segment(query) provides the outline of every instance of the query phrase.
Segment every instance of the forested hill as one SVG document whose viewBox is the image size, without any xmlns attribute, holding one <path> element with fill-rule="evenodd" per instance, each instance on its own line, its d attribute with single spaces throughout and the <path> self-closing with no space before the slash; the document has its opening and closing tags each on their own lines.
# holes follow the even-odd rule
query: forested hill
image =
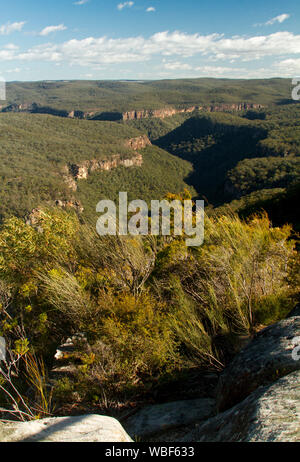
<svg viewBox="0 0 300 462">
<path fill-rule="evenodd" d="M 239 80 L 202 78 L 200 79 L 166 80 L 156 81 L 52 81 L 30 82 L 12 82 L 7 84 L 7 102 L 2 104 L 3 108 L 12 104 L 21 105 L 26 105 L 34 103 L 39 106 L 69 113 L 73 111 L 110 112 L 121 112 L 139 110 L 150 110 L 161 109 L 165 107 L 186 108 L 192 106 L 222 104 L 236 104 L 246 102 L 250 104 L 272 105 L 285 103 L 291 99 L 291 79 Z"/>
<path fill-rule="evenodd" d="M 189 79 L 185 80 L 132 82 L 71 81 L 56 82 L 9 83 L 7 90 L 8 102 L 21 106 L 21 114 L 8 113 L 5 106 L 0 117 L 1 197 L 0 218 L 13 214 L 21 216 L 43 203 L 61 202 L 74 204 L 90 215 L 94 215 L 95 205 L 102 197 L 116 198 L 118 190 L 127 190 L 130 195 L 148 200 L 161 198 L 168 192 L 177 193 L 188 187 L 194 197 L 204 197 L 210 205 L 217 208 L 229 202 L 237 210 L 260 208 L 275 195 L 278 203 L 296 195 L 287 191 L 299 184 L 300 166 L 300 104 L 290 102 L 291 81 L 286 79 L 256 80 Z M 98 120 L 77 120 L 76 111 L 94 110 L 94 114 L 135 109 L 171 107 L 180 109 L 194 106 L 194 110 L 163 118 L 151 116 L 138 119 L 109 122 Z M 65 114 L 65 118 L 42 114 L 26 114 L 26 105 L 33 102 L 40 107 L 52 108 L 55 115 Z M 135 150 L 125 145 L 126 140 L 147 136 L 150 143 Z M 222 112 L 222 106 L 238 105 L 242 101 L 247 101 L 251 109 Z M 220 109 L 213 112 L 195 109 L 199 105 L 214 105 Z M 104 161 L 119 167 L 111 169 L 108 164 L 96 172 L 96 165 Z M 74 182 L 74 173 L 85 180 Z M 124 168 L 124 162 L 132 165 L 131 169 Z"/>
<path fill-rule="evenodd" d="M 129 126 L 139 129 L 149 136 L 152 143 L 180 158 L 189 161 L 193 166 L 193 171 L 186 181 L 195 188 L 198 194 L 215 207 L 229 203 L 234 210 L 253 212 L 265 208 L 271 213 L 276 223 L 291 222 L 299 229 L 295 210 L 297 193 L 299 197 L 300 170 L 300 104 L 293 104 L 257 111 L 249 111 L 243 114 L 205 113 L 197 112 L 189 116 L 182 115 L 162 120 L 149 119 L 129 122 Z M 272 202 L 272 197 L 280 207 L 280 214 Z"/>
</svg>

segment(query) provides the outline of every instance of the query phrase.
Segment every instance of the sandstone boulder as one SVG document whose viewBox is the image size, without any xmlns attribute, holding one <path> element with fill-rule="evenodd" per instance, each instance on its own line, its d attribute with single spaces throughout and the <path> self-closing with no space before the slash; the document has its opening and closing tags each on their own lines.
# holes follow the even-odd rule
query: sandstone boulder
<svg viewBox="0 0 300 462">
<path fill-rule="evenodd" d="M 186 400 L 148 406 L 138 412 L 123 423 L 125 428 L 132 437 L 146 437 L 156 434 L 160 434 L 168 430 L 181 426 L 189 425 L 194 423 L 203 421 L 214 415 L 215 409 L 215 400 L 208 398 L 199 399 Z"/>
<path fill-rule="evenodd" d="M 261 387 L 254 392 L 243 401 L 231 409 L 209 420 L 195 430 L 188 434 L 182 439 L 186 442 L 300 442 L 300 371 L 296 371 L 278 380 L 273 384 L 265 387 Z"/>
<path fill-rule="evenodd" d="M 113 418 L 99 415 L 84 415 L 82 416 L 49 418 L 27 422 L 0 423 L 0 442 L 133 442 L 118 421 Z"/>
<path fill-rule="evenodd" d="M 233 360 L 221 375 L 217 389 L 218 395 L 218 410 L 223 411 L 228 409 L 240 402 L 260 386 L 269 384 L 282 377 L 292 372 L 300 369 L 300 360 L 296 361 L 292 353 L 295 348 L 295 339 L 300 336 L 300 317 L 295 316 L 281 321 L 260 331 L 254 338 Z"/>
</svg>

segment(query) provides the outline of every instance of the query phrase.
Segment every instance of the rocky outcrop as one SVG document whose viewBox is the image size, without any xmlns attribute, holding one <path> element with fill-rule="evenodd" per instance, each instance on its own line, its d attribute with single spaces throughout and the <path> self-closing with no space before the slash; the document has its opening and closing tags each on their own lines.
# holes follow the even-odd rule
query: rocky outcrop
<svg viewBox="0 0 300 462">
<path fill-rule="evenodd" d="M 74 110 L 68 113 L 68 115 L 69 118 L 83 119 L 88 117 L 87 113 L 86 113 L 82 111 L 76 110 Z"/>
<path fill-rule="evenodd" d="M 128 433 L 133 437 L 143 437 L 143 438 L 164 432 L 181 426 L 193 424 L 193 423 L 203 421 L 215 414 L 215 405 L 216 403 L 214 399 L 205 398 L 201 399 L 187 400 L 154 405 L 144 408 L 128 419 L 123 422 L 123 424 Z"/>
<path fill-rule="evenodd" d="M 264 106 L 260 104 L 246 103 L 238 103 L 236 104 L 223 104 L 207 106 L 199 107 L 198 110 L 203 110 L 209 112 L 236 112 L 245 111 L 253 109 L 258 110 L 264 108 Z"/>
<path fill-rule="evenodd" d="M 74 352 L 78 349 L 82 351 L 88 349 L 89 347 L 86 337 L 83 333 L 78 333 L 69 338 L 61 345 L 57 348 L 55 356 L 54 356 L 56 360 L 59 360 L 64 359 Z"/>
<path fill-rule="evenodd" d="M 96 415 L 84 415 L 73 417 L 63 417 L 49 418 L 27 422 L 0 423 L 0 442 L 98 442 L 121 442 L 123 443 L 132 441 L 119 422 L 111 417 Z"/>
<path fill-rule="evenodd" d="M 63 178 L 64 180 L 71 190 L 76 191 L 77 189 L 77 181 L 80 180 L 87 179 L 90 174 L 98 170 L 105 171 L 109 171 L 115 168 L 122 166 L 127 168 L 132 167 L 141 167 L 143 162 L 143 158 L 141 154 L 136 153 L 134 156 L 126 158 L 122 157 L 118 155 L 111 156 L 110 159 L 103 159 L 99 160 L 95 159 L 84 161 L 77 164 L 73 163 L 63 167 L 62 172 Z"/>
<path fill-rule="evenodd" d="M 191 107 L 183 109 L 167 108 L 166 108 L 155 110 L 145 110 L 135 111 L 123 112 L 122 117 L 123 121 L 133 120 L 137 120 L 151 117 L 154 118 L 159 118 L 163 119 L 180 113 L 190 113 L 198 109 L 194 106 Z"/>
<path fill-rule="evenodd" d="M 61 208 L 63 209 L 72 208 L 76 210 L 77 212 L 81 213 L 85 210 L 84 209 L 80 201 L 76 200 L 56 200 L 55 203 L 56 206 Z"/>
<path fill-rule="evenodd" d="M 218 409 L 221 411 L 228 409 L 244 399 L 252 392 L 262 385 L 266 385 L 273 382 L 277 379 L 290 373 L 300 369 L 300 361 L 295 361 L 292 354 L 295 347 L 295 338 L 300 337 L 300 317 L 295 316 L 281 321 L 264 329 L 255 335 L 254 339 L 238 354 L 220 376 L 218 388 Z"/>
<path fill-rule="evenodd" d="M 275 383 L 265 387 L 261 387 L 250 395 L 243 401 L 231 409 L 209 420 L 199 427 L 184 437 L 183 441 L 188 442 L 294 442 L 300 442 L 300 394 L 299 390 L 300 376 L 300 371 L 296 371 L 276 381 Z"/>
<path fill-rule="evenodd" d="M 191 113 L 197 110 L 207 112 L 235 112 L 251 110 L 258 110 L 263 108 L 262 104 L 250 103 L 218 104 L 214 105 L 206 105 L 192 106 L 185 108 L 177 109 L 173 107 L 149 110 L 147 109 L 127 111 L 122 113 L 120 112 L 101 112 L 100 110 L 86 111 L 75 110 L 69 111 L 61 109 L 58 109 L 47 106 L 42 106 L 34 102 L 32 103 L 28 103 L 18 104 L 14 103 L 9 105 L 0 107 L 0 111 L 5 112 L 24 112 L 55 115 L 56 116 L 75 119 L 86 119 L 108 121 L 112 121 L 121 120 L 125 121 L 132 120 L 138 120 L 146 118 L 158 118 L 162 119 L 173 116 L 177 114 L 187 113 Z"/>
<path fill-rule="evenodd" d="M 207 112 L 236 112 L 254 109 L 258 110 L 263 108 L 263 106 L 259 104 L 251 103 L 239 103 L 235 104 L 225 104 L 202 106 L 193 106 L 183 109 L 167 108 L 156 110 L 145 110 L 124 112 L 122 115 L 122 119 L 125 121 L 132 120 L 137 120 L 147 118 L 161 118 L 161 119 L 182 113 L 191 113 L 197 110 Z"/>
<path fill-rule="evenodd" d="M 135 150 L 135 151 L 146 148 L 147 146 L 151 146 L 152 144 L 148 137 L 145 135 L 143 135 L 138 137 L 132 138 L 130 139 L 125 142 L 125 147 Z"/>
</svg>

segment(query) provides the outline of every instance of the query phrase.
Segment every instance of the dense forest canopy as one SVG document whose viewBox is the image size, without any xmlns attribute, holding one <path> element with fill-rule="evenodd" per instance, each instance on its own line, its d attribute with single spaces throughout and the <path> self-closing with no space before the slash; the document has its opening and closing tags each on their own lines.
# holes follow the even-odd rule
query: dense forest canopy
<svg viewBox="0 0 300 462">
<path fill-rule="evenodd" d="M 153 109 L 160 109 L 166 106 L 182 107 L 183 108 L 196 105 L 227 104 L 247 102 L 264 105 L 281 104 L 291 99 L 291 83 L 290 79 L 240 80 L 202 78 L 200 79 L 193 79 L 150 81 L 54 81 L 28 82 L 12 82 L 7 84 L 7 104 L 24 104 L 33 103 L 55 109 L 69 112 L 73 110 L 86 111 L 99 111 L 122 112 L 134 110 Z"/>
</svg>

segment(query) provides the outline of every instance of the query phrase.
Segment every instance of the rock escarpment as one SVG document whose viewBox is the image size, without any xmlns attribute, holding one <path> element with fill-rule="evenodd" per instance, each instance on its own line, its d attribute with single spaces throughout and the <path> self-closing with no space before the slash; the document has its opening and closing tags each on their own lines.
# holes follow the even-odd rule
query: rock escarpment
<svg viewBox="0 0 300 462">
<path fill-rule="evenodd" d="M 194 106 L 184 109 L 166 108 L 155 110 L 144 110 L 123 112 L 122 117 L 123 121 L 132 120 L 136 120 L 153 117 L 154 118 L 159 118 L 163 119 L 180 113 L 190 113 L 195 111 L 197 107 Z"/>
<path fill-rule="evenodd" d="M 116 121 L 121 120 L 125 121 L 132 120 L 138 120 L 148 118 L 158 118 L 162 119 L 173 116 L 177 114 L 191 113 L 197 110 L 205 112 L 237 112 L 251 110 L 251 109 L 258 110 L 263 108 L 264 106 L 258 103 L 247 103 L 247 102 L 228 104 L 197 105 L 179 109 L 172 107 L 167 107 L 159 109 L 148 109 L 134 110 L 123 112 L 102 112 L 101 109 L 96 109 L 88 111 L 74 110 L 69 111 L 61 109 L 58 109 L 47 106 L 42 106 L 34 102 L 19 104 L 13 103 L 6 106 L 0 106 L 0 112 L 24 112 L 38 114 L 47 114 L 62 117 L 76 119 L 84 119 L 108 121 Z"/>
<path fill-rule="evenodd" d="M 77 191 L 77 181 L 87 179 L 90 174 L 94 172 L 99 170 L 104 171 L 109 171 L 115 168 L 122 166 L 127 168 L 132 167 L 142 167 L 143 159 L 142 155 L 137 153 L 137 154 L 131 157 L 126 157 L 124 158 L 119 155 L 115 155 L 108 159 L 103 159 L 99 160 L 95 159 L 84 161 L 78 164 L 72 163 L 67 166 L 64 166 L 62 170 L 63 178 L 66 183 L 72 191 Z"/>
<path fill-rule="evenodd" d="M 123 121 L 134 120 L 138 120 L 148 118 L 158 118 L 163 119 L 177 114 L 186 113 L 191 113 L 197 110 L 207 112 L 237 112 L 244 111 L 252 109 L 261 109 L 264 107 L 260 104 L 252 103 L 238 103 L 234 104 L 226 104 L 195 106 L 188 107 L 183 109 L 167 108 L 156 110 L 146 110 L 123 112 L 122 117 Z"/>
<path fill-rule="evenodd" d="M 125 146 L 136 151 L 140 149 L 143 149 L 147 147 L 147 146 L 151 146 L 152 144 L 148 137 L 145 135 L 143 135 L 138 137 L 132 138 L 130 139 L 125 142 Z"/>
<path fill-rule="evenodd" d="M 118 167 L 122 166 L 127 168 L 132 167 L 141 167 L 143 163 L 143 158 L 141 154 L 137 152 L 139 150 L 151 145 L 149 138 L 145 135 L 129 139 L 124 142 L 124 147 L 136 152 L 131 156 L 126 156 L 117 154 L 105 159 L 96 159 L 86 160 L 79 163 L 71 163 L 68 165 L 63 167 L 62 174 L 65 182 L 72 191 L 77 191 L 77 180 L 86 180 L 90 174 L 96 171 L 109 171 Z"/>
</svg>

